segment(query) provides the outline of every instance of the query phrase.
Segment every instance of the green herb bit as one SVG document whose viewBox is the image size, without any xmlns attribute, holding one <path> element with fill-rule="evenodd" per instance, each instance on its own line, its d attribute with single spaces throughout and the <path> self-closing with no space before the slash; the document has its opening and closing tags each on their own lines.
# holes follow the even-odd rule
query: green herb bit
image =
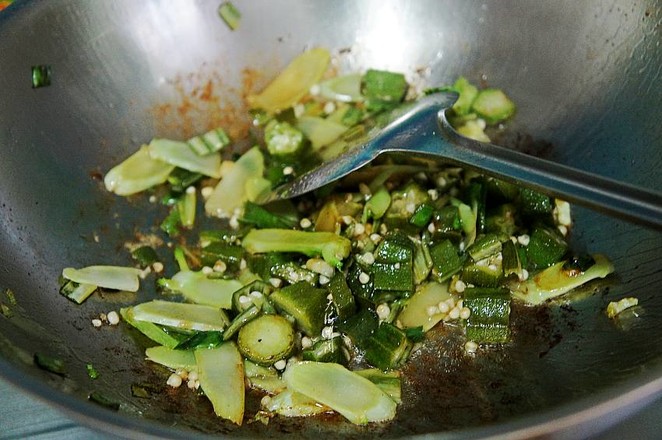
<svg viewBox="0 0 662 440">
<path fill-rule="evenodd" d="M 86 369 L 89 377 L 94 380 L 98 378 L 99 377 L 99 373 L 94 366 L 90 363 L 86 364 Z"/>
<path fill-rule="evenodd" d="M 155 250 L 151 246 L 145 245 L 135 249 L 131 254 L 134 259 L 139 263 L 142 268 L 150 266 L 158 261 L 158 256 Z"/>
<path fill-rule="evenodd" d="M 93 391 L 93 392 L 89 394 L 88 399 L 91 401 L 109 409 L 116 411 L 120 409 L 120 403 L 116 401 L 97 391 Z"/>
<path fill-rule="evenodd" d="M 51 356 L 39 353 L 34 353 L 34 361 L 37 366 L 45 370 L 62 376 L 66 376 L 66 369 L 65 364 L 63 360 L 58 358 L 52 357 Z"/>
<path fill-rule="evenodd" d="M 175 348 L 177 350 L 186 350 L 202 348 L 210 349 L 216 347 L 222 343 L 224 339 L 223 336 L 223 332 L 215 331 L 201 331 L 195 333 L 185 340 L 179 343 Z"/>
<path fill-rule="evenodd" d="M 227 146 L 231 143 L 230 139 L 222 128 L 216 128 L 205 133 L 194 137 L 188 140 L 187 143 L 192 150 L 197 154 L 202 156 L 217 152 Z"/>
<path fill-rule="evenodd" d="M 219 15 L 232 31 L 236 30 L 239 26 L 241 19 L 241 13 L 232 3 L 228 1 L 221 4 L 218 10 Z"/>
<path fill-rule="evenodd" d="M 7 305 L 3 303 L 0 303 L 0 313 L 6 318 L 10 318 L 14 316 L 14 313 L 12 309 Z"/>
<path fill-rule="evenodd" d="M 332 266 L 338 267 L 342 266 L 342 260 L 349 256 L 351 249 L 351 243 L 349 239 L 329 232 L 307 232 L 294 230 L 274 229 L 261 229 L 259 230 L 252 230 L 243 238 L 242 245 L 250 254 L 274 252 L 295 252 L 310 256 L 321 256 Z"/>
<path fill-rule="evenodd" d="M 46 87 L 51 85 L 51 65 L 37 65 L 31 67 L 32 75 L 32 88 Z"/>
<path fill-rule="evenodd" d="M 174 237 L 180 234 L 181 219 L 180 211 L 176 204 L 170 211 L 167 217 L 162 221 L 160 225 L 160 229 L 165 232 L 169 237 Z"/>
<path fill-rule="evenodd" d="M 5 292 L 4 292 L 8 302 L 10 305 L 15 306 L 17 303 L 15 296 L 15 293 L 10 289 L 6 289 Z"/>
<path fill-rule="evenodd" d="M 297 226 L 298 222 L 294 219 L 279 215 L 273 213 L 261 206 L 252 202 L 245 202 L 243 215 L 240 222 L 250 224 L 259 229 L 271 228 L 282 229 L 290 229 Z"/>
</svg>

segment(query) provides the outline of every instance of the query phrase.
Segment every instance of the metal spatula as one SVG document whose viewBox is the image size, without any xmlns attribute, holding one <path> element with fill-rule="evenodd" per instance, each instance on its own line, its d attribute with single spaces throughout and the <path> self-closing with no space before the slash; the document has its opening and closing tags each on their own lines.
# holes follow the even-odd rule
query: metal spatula
<svg viewBox="0 0 662 440">
<path fill-rule="evenodd" d="M 337 180 L 369 163 L 380 154 L 395 152 L 426 156 L 477 170 L 483 173 L 521 184 L 551 195 L 615 216 L 656 228 L 662 228 L 662 193 L 649 190 L 518 152 L 514 150 L 465 138 L 455 132 L 446 118 L 445 111 L 456 101 L 456 95 L 449 93 L 437 93 L 425 97 L 405 107 L 401 107 L 384 116 L 381 123 L 339 155 L 327 158 L 323 164 L 287 184 L 275 189 L 265 201 L 270 201 L 298 196 Z"/>
</svg>

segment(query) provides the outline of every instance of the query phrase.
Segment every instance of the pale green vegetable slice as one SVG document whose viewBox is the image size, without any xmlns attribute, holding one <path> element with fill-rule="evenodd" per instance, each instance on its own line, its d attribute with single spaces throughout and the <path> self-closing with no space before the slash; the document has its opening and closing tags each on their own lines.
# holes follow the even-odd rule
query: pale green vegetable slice
<svg viewBox="0 0 662 440">
<path fill-rule="evenodd" d="M 573 289 L 594 279 L 605 277 L 614 271 L 614 266 L 605 256 L 597 254 L 592 256 L 596 263 L 583 272 L 577 273 L 573 270 L 565 270 L 563 267 L 566 261 L 562 261 L 551 266 L 525 281 L 518 283 L 511 288 L 513 296 L 533 305 L 537 305 L 542 303 L 549 299 L 557 297 L 566 293 Z"/>
<path fill-rule="evenodd" d="M 197 366 L 200 385 L 204 392 L 211 402 L 216 414 L 241 426 L 243 420 L 245 396 L 244 373 L 244 364 L 241 356 L 234 342 L 227 342 L 213 349 L 196 349 L 194 353 Z"/>
<path fill-rule="evenodd" d="M 481 123 L 480 120 L 468 120 L 463 124 L 457 127 L 456 130 L 458 133 L 468 138 L 476 140 L 480 142 L 485 142 L 489 143 L 491 141 L 484 131 L 484 123 Z"/>
<path fill-rule="evenodd" d="M 265 400 L 262 406 L 264 410 L 287 417 L 301 417 L 317 415 L 331 410 L 330 408 L 317 402 L 313 399 L 302 394 L 289 389 L 286 389 L 270 398 Z"/>
<path fill-rule="evenodd" d="M 268 112 L 273 113 L 289 108 L 298 102 L 310 89 L 314 85 L 319 82 L 327 68 L 330 60 L 330 52 L 323 48 L 314 48 L 303 53 L 297 57 L 259 94 L 249 96 L 248 101 L 252 108 L 259 108 Z"/>
<path fill-rule="evenodd" d="M 184 369 L 188 371 L 193 371 L 196 367 L 196 362 L 193 350 L 177 350 L 163 346 L 148 347 L 145 352 L 147 360 L 157 363 L 173 370 L 180 369 Z"/>
<path fill-rule="evenodd" d="M 159 280 L 159 284 L 168 289 L 182 294 L 189 300 L 198 304 L 206 305 L 229 310 L 232 308 L 232 296 L 235 291 L 242 287 L 242 283 L 234 279 L 218 279 L 208 278 L 205 274 L 200 271 L 193 271 L 185 270 L 177 273 L 170 279 L 163 279 Z"/>
<path fill-rule="evenodd" d="M 287 387 L 273 367 L 268 367 L 256 364 L 246 359 L 244 359 L 245 376 L 250 385 L 250 387 L 264 391 L 271 394 L 277 394 L 283 391 Z"/>
<path fill-rule="evenodd" d="M 196 304 L 178 303 L 168 301 L 156 300 L 143 303 L 137 305 L 132 308 L 134 319 L 138 321 L 144 321 L 189 330 L 212 331 L 221 331 L 229 324 L 229 320 L 226 314 L 220 309 L 210 306 Z"/>
<path fill-rule="evenodd" d="M 358 102 L 363 100 L 363 97 L 361 93 L 361 83 L 363 75 L 360 73 L 352 73 L 350 74 L 334 77 L 319 83 L 319 95 L 322 97 L 332 101 L 349 102 Z"/>
<path fill-rule="evenodd" d="M 223 218 L 228 218 L 234 215 L 236 209 L 241 209 L 243 205 L 248 199 L 247 186 L 247 182 L 252 179 L 262 177 L 264 170 L 264 158 L 262 153 L 258 147 L 253 147 L 249 151 L 242 155 L 228 171 L 214 189 L 212 193 L 205 203 L 205 209 L 207 214 Z"/>
<path fill-rule="evenodd" d="M 347 369 L 339 364 L 315 362 L 301 362 L 288 366 L 283 376 L 287 387 L 331 408 L 341 414 L 353 423 L 360 424 L 390 420 L 394 418 L 397 404 L 376 385 L 369 380 Z"/>
<path fill-rule="evenodd" d="M 134 292 L 138 291 L 139 285 L 139 276 L 141 273 L 140 269 L 127 267 L 100 265 L 96 265 L 79 269 L 71 268 L 67 268 L 63 269 L 62 276 L 66 279 L 79 283 L 95 285 L 103 288 Z"/>
<path fill-rule="evenodd" d="M 177 141 L 166 139 L 153 139 L 148 146 L 150 155 L 153 159 L 157 159 L 192 172 L 197 172 L 212 177 L 217 178 L 221 178 L 221 158 L 219 153 L 214 153 L 202 156 L 193 151 L 186 142 Z"/>
<path fill-rule="evenodd" d="M 385 372 L 375 368 L 368 368 L 370 369 L 354 370 L 355 373 L 370 380 L 372 382 L 388 395 L 397 403 L 401 403 L 401 386 L 400 371 L 389 371 Z"/>
<path fill-rule="evenodd" d="M 347 131 L 348 127 L 344 125 L 324 118 L 309 116 L 303 116 L 297 120 L 296 127 L 310 140 L 312 148 L 316 150 L 331 143 L 340 137 L 340 136 Z"/>
<path fill-rule="evenodd" d="M 157 185 L 164 183 L 169 175 L 175 167 L 169 163 L 151 157 L 148 146 L 142 145 L 139 150 L 119 164 L 112 168 L 104 177 L 104 183 L 107 190 L 121 196 L 128 196 L 145 190 Z"/>
<path fill-rule="evenodd" d="M 174 349 L 180 342 L 177 338 L 174 337 L 163 328 L 151 322 L 141 321 L 134 320 L 133 307 L 128 307 L 126 308 L 120 308 L 120 314 L 124 320 L 124 321 L 135 328 L 150 339 L 165 347 Z"/>
<path fill-rule="evenodd" d="M 445 301 L 451 297 L 446 284 L 442 284 L 435 282 L 430 282 L 425 285 L 411 297 L 397 319 L 406 328 L 413 328 L 421 326 L 424 331 L 428 331 L 446 316 L 438 311 L 430 315 L 427 311 L 432 307 L 436 306 L 441 302 Z"/>
</svg>

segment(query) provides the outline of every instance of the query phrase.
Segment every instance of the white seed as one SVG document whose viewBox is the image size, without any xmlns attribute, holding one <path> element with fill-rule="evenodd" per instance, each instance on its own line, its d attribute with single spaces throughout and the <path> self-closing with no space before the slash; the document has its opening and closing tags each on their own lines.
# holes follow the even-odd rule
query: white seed
<svg viewBox="0 0 662 440">
<path fill-rule="evenodd" d="M 295 117 L 298 118 L 302 116 L 305 112 L 305 106 L 302 104 L 296 104 L 293 108 Z"/>
<path fill-rule="evenodd" d="M 152 264 L 152 268 L 156 273 L 160 273 L 164 270 L 164 266 L 163 263 L 159 262 L 156 262 Z"/>
<path fill-rule="evenodd" d="M 524 281 L 528 279 L 529 278 L 529 274 L 527 270 L 526 269 L 522 269 L 522 272 L 520 278 L 519 276 L 520 281 Z"/>
<path fill-rule="evenodd" d="M 246 269 L 247 265 L 247 264 L 246 260 L 242 258 L 239 266 L 240 270 L 242 270 Z"/>
<path fill-rule="evenodd" d="M 102 321 L 99 319 L 92 319 L 92 325 L 97 328 L 102 326 Z"/>
<path fill-rule="evenodd" d="M 311 338 L 306 336 L 303 336 L 301 340 L 301 345 L 303 349 L 306 349 L 312 347 L 313 343 Z"/>
<path fill-rule="evenodd" d="M 120 320 L 120 318 L 117 312 L 113 311 L 112 311 L 108 313 L 107 318 L 110 325 L 115 325 L 119 324 Z"/>
<path fill-rule="evenodd" d="M 306 218 L 302 218 L 300 222 L 300 227 L 304 229 L 310 228 L 312 225 L 312 223 L 310 219 Z"/>
<path fill-rule="evenodd" d="M 294 170 L 292 166 L 287 166 L 283 168 L 283 175 L 292 175 L 294 172 Z"/>
<path fill-rule="evenodd" d="M 194 186 L 190 186 L 186 188 L 186 193 L 190 195 L 190 194 L 194 194 L 196 192 L 196 188 Z"/>
<path fill-rule="evenodd" d="M 412 214 L 414 213 L 416 209 L 416 205 L 413 203 L 408 203 L 405 208 L 408 213 Z"/>
<path fill-rule="evenodd" d="M 567 226 L 561 225 L 560 225 L 557 227 L 560 232 L 563 236 L 566 236 L 568 234 L 568 230 Z"/>
<path fill-rule="evenodd" d="M 380 230 L 379 231 L 381 235 L 385 235 L 388 231 L 388 226 L 387 228 L 386 224 L 382 223 L 380 226 Z"/>
<path fill-rule="evenodd" d="M 196 385 L 197 381 L 192 380 L 188 380 L 190 381 L 187 381 L 187 387 L 190 389 L 196 389 Z"/>
<path fill-rule="evenodd" d="M 175 370 L 175 374 L 176 374 L 185 380 L 188 378 L 189 372 L 186 370 L 182 368 L 180 368 Z"/>
<path fill-rule="evenodd" d="M 441 312 L 440 308 L 436 306 L 432 305 L 433 306 L 429 306 L 426 308 L 426 312 L 427 316 L 432 316 L 440 312 Z"/>
<path fill-rule="evenodd" d="M 330 282 L 330 278 L 324 275 L 320 275 L 319 278 L 319 284 L 321 285 L 325 285 L 329 283 Z"/>
<path fill-rule="evenodd" d="M 224 261 L 220 260 L 219 260 L 214 264 L 213 269 L 214 272 L 223 273 L 227 270 L 227 265 Z"/>
<path fill-rule="evenodd" d="M 449 318 L 454 320 L 459 318 L 460 316 L 460 310 L 456 307 L 455 307 L 449 311 L 448 316 Z"/>
<path fill-rule="evenodd" d="M 361 223 L 356 223 L 354 229 L 353 235 L 355 236 L 359 236 L 365 233 L 365 225 Z"/>
<path fill-rule="evenodd" d="M 530 241 L 530 237 L 528 234 L 524 234 L 517 237 L 517 239 L 518 243 L 524 246 L 528 246 L 528 245 Z"/>
<path fill-rule="evenodd" d="M 211 267 L 207 266 L 203 266 L 201 270 L 201 272 L 205 275 L 209 275 L 213 273 L 214 271 Z"/>
<path fill-rule="evenodd" d="M 381 241 L 382 237 L 382 236 L 376 233 L 374 233 L 370 235 L 370 239 L 374 244 L 378 244 Z"/>
<path fill-rule="evenodd" d="M 365 252 L 365 253 L 361 255 L 361 260 L 364 264 L 371 265 L 374 263 L 375 259 L 373 254 L 369 252 Z"/>
<path fill-rule="evenodd" d="M 494 272 L 498 269 L 496 264 L 489 264 L 488 268 L 489 270 Z"/>
<path fill-rule="evenodd" d="M 330 278 L 334 275 L 334 268 L 324 260 L 320 258 L 312 258 L 307 260 L 305 266 L 307 269 Z"/>
<path fill-rule="evenodd" d="M 439 192 L 435 189 L 431 189 L 427 191 L 427 192 L 433 202 L 437 200 L 439 196 Z"/>
<path fill-rule="evenodd" d="M 214 188 L 210 186 L 206 186 L 201 188 L 201 194 L 204 200 L 208 199 L 210 197 L 214 190 Z"/>
<path fill-rule="evenodd" d="M 436 183 L 438 187 L 443 188 L 447 185 L 447 181 L 444 176 L 440 176 L 436 179 Z"/>
<path fill-rule="evenodd" d="M 263 297 L 263 296 L 262 292 L 258 291 L 252 291 L 249 293 L 250 297 L 258 299 L 262 299 Z"/>
<path fill-rule="evenodd" d="M 460 293 L 464 292 L 467 286 L 466 285 L 462 280 L 457 280 L 455 284 L 455 290 L 459 293 Z"/>
<path fill-rule="evenodd" d="M 282 280 L 278 278 L 271 278 L 270 277 L 269 282 L 273 287 L 278 288 L 281 286 L 282 282 Z"/>
<path fill-rule="evenodd" d="M 267 395 L 266 395 L 262 397 L 260 401 L 260 404 L 262 408 L 266 408 L 270 405 L 272 398 L 271 396 Z"/>
<path fill-rule="evenodd" d="M 149 202 L 152 203 L 156 203 L 157 199 L 158 198 L 154 195 L 151 195 L 149 198 Z"/>
<path fill-rule="evenodd" d="M 319 84 L 315 84 L 310 87 L 309 92 L 312 95 L 318 95 L 320 92 L 321 88 Z"/>
<path fill-rule="evenodd" d="M 107 320 L 107 315 L 104 313 L 100 313 L 99 317 L 101 321 L 106 322 Z"/>
<path fill-rule="evenodd" d="M 239 224 L 238 217 L 236 216 L 232 216 L 229 221 L 229 226 L 233 229 L 237 229 L 239 228 Z"/>
<path fill-rule="evenodd" d="M 199 378 L 197 371 L 194 370 L 188 373 L 188 379 L 193 381 L 197 381 Z"/>
<path fill-rule="evenodd" d="M 327 101 L 329 102 L 326 102 L 323 108 L 324 113 L 329 114 L 333 113 L 335 111 L 336 107 L 335 103 L 331 101 Z"/>
<path fill-rule="evenodd" d="M 380 320 L 384 320 L 388 318 L 390 314 L 390 309 L 387 303 L 382 303 L 377 306 L 376 311 L 377 314 Z"/>
<path fill-rule="evenodd" d="M 170 387 L 176 388 L 180 387 L 182 384 L 182 378 L 178 375 L 174 373 L 172 374 L 171 374 L 167 380 L 167 385 L 172 386 Z"/>
<path fill-rule="evenodd" d="M 359 281 L 360 283 L 365 285 L 366 284 L 370 281 L 370 277 L 367 273 L 363 272 L 361 272 L 361 274 L 359 276 Z"/>
<path fill-rule="evenodd" d="M 241 305 L 244 306 L 245 306 L 252 303 L 252 299 L 245 295 L 241 295 L 238 300 Z"/>
<path fill-rule="evenodd" d="M 462 307 L 460 311 L 460 317 L 461 319 L 466 320 L 470 317 L 471 313 L 470 309 L 466 307 Z"/>
<path fill-rule="evenodd" d="M 447 302 L 443 301 L 439 303 L 436 308 L 439 312 L 443 314 L 447 314 L 450 310 L 451 308 Z M 429 312 L 428 315 L 430 315 Z M 430 306 L 433 307 L 435 306 Z"/>
<path fill-rule="evenodd" d="M 283 359 L 280 360 L 274 363 L 274 368 L 276 368 L 278 370 L 283 370 L 285 369 L 287 365 L 287 361 Z"/>
<path fill-rule="evenodd" d="M 467 341 L 465 344 L 465 351 L 470 354 L 472 354 L 476 352 L 478 348 L 478 344 L 476 342 L 472 341 Z"/>
<path fill-rule="evenodd" d="M 436 231 L 436 227 L 435 227 L 434 223 L 430 223 L 427 228 L 427 229 L 430 233 L 434 233 Z"/>
</svg>

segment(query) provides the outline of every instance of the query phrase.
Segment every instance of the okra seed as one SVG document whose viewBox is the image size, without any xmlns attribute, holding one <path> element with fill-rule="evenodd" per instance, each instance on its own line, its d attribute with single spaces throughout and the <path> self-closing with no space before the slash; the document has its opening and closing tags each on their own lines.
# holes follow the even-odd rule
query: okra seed
<svg viewBox="0 0 662 440">
<path fill-rule="evenodd" d="M 440 312 L 441 311 L 440 307 L 438 307 L 433 305 L 427 307 L 426 312 L 427 316 L 432 316 Z"/>
<path fill-rule="evenodd" d="M 462 280 L 457 280 L 455 284 L 455 290 L 459 293 L 460 293 L 464 292 L 467 286 L 466 285 Z"/>
<path fill-rule="evenodd" d="M 377 306 L 376 311 L 377 314 L 380 320 L 384 320 L 387 319 L 390 314 L 390 309 L 387 303 L 382 303 Z"/>
<path fill-rule="evenodd" d="M 308 218 L 303 218 L 302 220 L 301 218 L 300 224 L 301 228 L 306 229 L 311 227 L 312 223 Z"/>
<path fill-rule="evenodd" d="M 205 187 L 204 186 L 201 190 L 201 194 L 202 196 L 205 200 L 209 198 L 213 192 L 214 188 L 209 186 Z"/>
<path fill-rule="evenodd" d="M 467 341 L 465 344 L 465 351 L 470 354 L 472 354 L 476 352 L 478 348 L 478 344 L 476 342 L 472 341 Z"/>
<path fill-rule="evenodd" d="M 450 308 L 448 304 L 444 301 L 441 301 L 436 308 L 438 311 L 444 314 L 446 314 L 449 312 Z M 429 311 L 428 314 L 429 315 L 430 315 Z"/>
<path fill-rule="evenodd" d="M 526 246 L 529 244 L 530 240 L 530 236 L 526 234 L 524 234 L 517 237 L 517 239 L 518 243 L 524 246 Z"/>
<path fill-rule="evenodd" d="M 227 264 L 224 262 L 220 260 L 214 264 L 213 271 L 215 272 L 224 273 L 227 269 Z"/>
<path fill-rule="evenodd" d="M 92 325 L 97 328 L 102 326 L 102 321 L 99 319 L 92 319 Z"/>
<path fill-rule="evenodd" d="M 283 168 L 283 175 L 292 175 L 294 172 L 294 170 L 292 166 L 287 166 Z"/>
<path fill-rule="evenodd" d="M 283 370 L 286 368 L 287 364 L 287 363 L 283 358 L 275 363 L 274 364 L 274 368 L 276 368 L 278 370 Z"/>
<path fill-rule="evenodd" d="M 203 266 L 201 270 L 204 275 L 210 275 L 214 271 L 211 267 L 207 266 Z"/>
<path fill-rule="evenodd" d="M 460 316 L 460 310 L 456 307 L 454 307 L 454 308 L 450 310 L 448 314 L 449 318 L 454 320 L 459 318 Z"/>
<path fill-rule="evenodd" d="M 469 308 L 465 307 L 463 307 L 460 311 L 460 318 L 464 320 L 467 320 L 470 316 L 471 312 Z"/>
<path fill-rule="evenodd" d="M 370 277 L 367 273 L 363 272 L 361 272 L 359 276 L 359 282 L 364 285 L 368 283 L 370 281 Z"/>
<path fill-rule="evenodd" d="M 180 387 L 182 384 L 182 377 L 178 375 L 176 373 L 172 373 L 167 380 L 167 385 L 172 386 L 170 387 L 176 388 Z"/>
<path fill-rule="evenodd" d="M 120 319 L 119 316 L 116 311 L 112 311 L 108 313 L 107 318 L 110 325 L 115 325 L 119 324 Z"/>
</svg>

